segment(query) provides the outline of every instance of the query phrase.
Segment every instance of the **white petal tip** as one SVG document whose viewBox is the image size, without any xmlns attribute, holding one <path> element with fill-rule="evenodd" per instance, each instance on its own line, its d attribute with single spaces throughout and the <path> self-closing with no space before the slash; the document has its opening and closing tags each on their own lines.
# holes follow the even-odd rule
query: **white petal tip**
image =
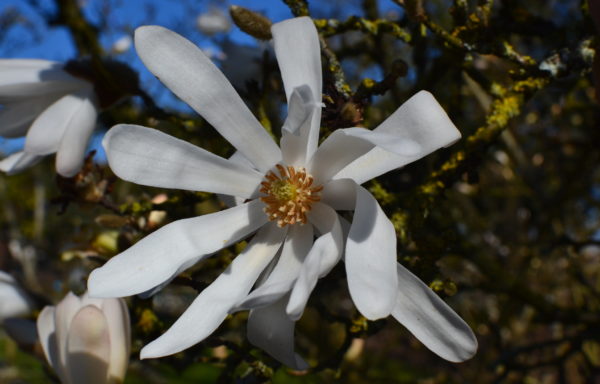
<svg viewBox="0 0 600 384">
<path fill-rule="evenodd" d="M 451 354 L 442 357 L 447 360 L 454 363 L 460 363 L 464 362 L 473 358 L 476 353 L 478 349 L 478 342 L 473 332 L 468 335 L 466 335 L 467 339 L 463 341 L 462 345 L 461 345 Z"/>
<path fill-rule="evenodd" d="M 87 293 L 90 298 L 111 298 L 120 297 L 110 293 L 109 286 L 110 288 L 110 280 L 104 279 L 101 274 L 101 267 L 92 271 L 88 278 L 87 287 L 88 289 Z"/>
</svg>

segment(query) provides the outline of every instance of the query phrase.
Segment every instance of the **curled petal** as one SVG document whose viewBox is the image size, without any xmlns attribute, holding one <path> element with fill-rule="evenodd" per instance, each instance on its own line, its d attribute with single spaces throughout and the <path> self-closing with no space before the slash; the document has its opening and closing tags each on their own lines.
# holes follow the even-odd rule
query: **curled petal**
<svg viewBox="0 0 600 384">
<path fill-rule="evenodd" d="M 301 127 L 299 137 L 282 140 L 283 154 L 290 156 L 284 147 L 285 141 L 298 142 L 296 146 L 300 149 L 299 153 L 291 159 L 286 160 L 286 164 L 295 165 L 300 164 L 311 158 L 317 147 L 321 116 L 322 84 L 322 75 L 320 45 L 317 31 L 311 18 L 307 17 L 300 17 L 273 24 L 272 29 L 274 47 L 288 101 L 288 120 L 286 126 L 290 123 L 289 118 L 297 116 L 298 106 L 301 99 L 306 108 L 305 123 Z M 296 98 L 294 95 L 300 87 L 308 87 L 308 94 L 304 94 L 301 98 Z M 287 146 L 293 147 L 288 142 Z"/>
<path fill-rule="evenodd" d="M 426 91 L 421 91 L 409 99 L 379 126 L 374 130 L 375 132 L 390 133 L 399 137 L 411 140 L 419 145 L 420 149 L 417 153 L 404 155 L 390 152 L 378 147 L 372 149 L 343 168 L 334 177 L 335 179 L 350 178 L 360 184 L 380 175 L 415 161 L 442 147 L 450 146 L 462 136 L 449 118 L 444 110 L 430 93 Z"/>
<path fill-rule="evenodd" d="M 318 149 L 307 167 L 317 182 L 325 182 L 329 180 L 342 169 L 367 153 L 376 147 L 399 156 L 413 156 L 420 152 L 420 145 L 412 139 L 393 134 L 395 133 L 370 131 L 363 128 L 348 128 L 335 130 L 321 145 Z"/>
<path fill-rule="evenodd" d="M 281 145 L 284 164 L 296 166 L 304 166 L 307 160 L 315 151 L 320 126 L 321 106 L 316 103 L 310 89 L 307 85 L 303 85 L 294 89 L 288 103 L 288 116 L 282 128 L 282 132 Z"/>
</svg>

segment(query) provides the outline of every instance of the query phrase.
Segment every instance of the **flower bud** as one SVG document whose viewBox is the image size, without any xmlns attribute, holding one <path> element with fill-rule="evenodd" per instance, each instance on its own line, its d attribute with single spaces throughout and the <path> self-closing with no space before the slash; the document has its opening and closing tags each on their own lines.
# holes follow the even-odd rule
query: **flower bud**
<svg viewBox="0 0 600 384">
<path fill-rule="evenodd" d="M 80 298 L 70 292 L 57 306 L 46 306 L 39 315 L 37 322 L 38 334 L 47 360 L 64 384 L 91 383 L 121 383 L 125 377 L 130 353 L 130 321 L 126 305 L 122 299 L 100 299 L 90 298 L 86 293 Z"/>
<path fill-rule="evenodd" d="M 230 14 L 235 24 L 244 32 L 260 40 L 270 40 L 272 36 L 271 33 L 271 26 L 272 24 L 270 20 L 260 14 L 242 7 L 234 5 L 230 7 Z"/>
</svg>

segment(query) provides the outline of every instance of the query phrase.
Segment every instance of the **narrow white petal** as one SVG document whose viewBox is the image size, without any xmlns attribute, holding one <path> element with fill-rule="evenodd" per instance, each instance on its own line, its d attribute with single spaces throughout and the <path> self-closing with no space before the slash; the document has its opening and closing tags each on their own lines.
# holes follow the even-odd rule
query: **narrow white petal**
<svg viewBox="0 0 600 384">
<path fill-rule="evenodd" d="M 240 303 L 236 307 L 233 311 L 263 307 L 273 303 L 289 292 L 299 274 L 304 260 L 311 248 L 313 240 L 313 229 L 311 225 L 295 225 L 290 228 L 284 244 L 278 262 L 264 283 L 254 290 Z"/>
<path fill-rule="evenodd" d="M 274 47 L 288 101 L 289 101 L 292 93 L 295 88 L 305 84 L 309 86 L 313 94 L 313 99 L 320 104 L 322 96 L 322 74 L 320 45 L 317 31 L 311 18 L 307 17 L 298 17 L 274 24 L 271 29 L 273 37 Z"/>
<path fill-rule="evenodd" d="M 305 259 L 297 279 L 294 284 L 289 301 L 286 308 L 286 312 L 292 320 L 296 320 L 301 317 L 310 295 L 316 285 L 319 278 L 325 276 L 337 263 L 340 259 L 343 251 L 343 241 L 341 225 L 337 214 L 333 209 L 321 203 L 316 203 L 313 207 L 309 215 L 309 220 L 317 229 L 322 234 L 315 242 Z"/>
<path fill-rule="evenodd" d="M 110 339 L 110 361 L 108 369 L 108 376 L 116 382 L 122 382 L 126 374 L 130 354 L 131 336 L 129 312 L 125 303 L 122 299 L 104 299 L 102 305 L 102 309 L 107 321 Z"/>
<path fill-rule="evenodd" d="M 166 356 L 183 350 L 201 341 L 212 333 L 223 321 L 232 307 L 247 294 L 263 270 L 269 263 L 278 251 L 284 239 L 286 231 L 278 227 L 273 223 L 269 223 L 261 229 L 242 253 L 236 257 L 226 270 L 208 287 L 199 295 L 185 312 L 171 327 L 166 333 L 143 348 L 141 352 L 141 359 Z"/>
<path fill-rule="evenodd" d="M 444 110 L 430 93 L 426 91 L 421 91 L 409 99 L 379 126 L 373 131 L 393 134 L 416 142 L 420 147 L 420 151 L 412 155 L 405 155 L 394 154 L 379 148 L 375 148 L 353 162 L 336 174 L 333 178 L 351 178 L 359 184 L 385 173 L 415 161 L 442 147 L 450 146 L 462 136 L 449 118 Z"/>
<path fill-rule="evenodd" d="M 429 349 L 444 359 L 454 362 L 462 362 L 472 357 L 476 352 L 478 344 L 474 334 L 470 328 L 454 311 L 417 277 L 401 265 L 397 263 L 397 269 L 399 289 L 392 315 Z"/>
<path fill-rule="evenodd" d="M 137 29 L 135 33 L 135 44 L 137 52 L 148 69 L 156 76 L 172 91 L 201 115 L 226 139 L 260 170 L 266 172 L 275 164 L 281 160 L 281 152 L 275 143 L 257 120 L 219 69 L 191 42 L 176 33 L 158 26 L 145 26 Z"/>
<path fill-rule="evenodd" d="M 306 85 L 302 85 L 295 88 L 292 93 L 288 102 L 288 116 L 282 128 L 281 146 L 284 163 L 293 166 L 304 166 L 315 150 L 318 139 L 320 125 L 321 107 L 315 100 L 310 88 Z"/>
<path fill-rule="evenodd" d="M 246 198 L 251 197 L 255 192 L 262 179 L 263 175 L 247 166 L 218 156 L 182 140 L 173 137 L 154 129 L 133 125 L 117 125 L 109 130 L 103 139 L 103 143 L 111 169 L 121 178 L 138 184 L 160 187 L 219 193 Z"/>
<path fill-rule="evenodd" d="M 67 347 L 68 353 L 66 368 L 70 383 L 105 384 L 108 382 L 108 371 L 111 349 L 111 343 L 107 321 L 102 311 L 94 305 L 88 305 L 79 310 L 73 319 L 69 330 Z"/>
<path fill-rule="evenodd" d="M 345 262 L 349 291 L 354 303 L 363 316 L 370 320 L 374 320 L 386 317 L 390 314 L 394 305 L 398 289 L 398 278 L 394 267 L 396 263 L 396 235 L 394 227 L 381 208 L 374 197 L 365 189 L 356 184 L 356 207 L 352 223 L 346 244 Z"/>
<path fill-rule="evenodd" d="M 91 98 L 91 90 L 82 93 L 83 98 L 80 106 L 70 120 L 67 126 L 58 148 L 56 159 L 56 169 L 59 174 L 65 177 L 71 177 L 78 173 L 83 164 L 89 140 L 96 126 L 97 110 L 94 102 Z"/>
<path fill-rule="evenodd" d="M 245 204 L 215 213 L 173 222 L 152 233 L 125 251 L 109 260 L 103 267 L 94 270 L 90 275 L 88 282 L 89 295 L 95 297 L 121 297 L 141 293 L 153 288 L 180 272 L 179 268 L 192 260 L 198 261 L 200 257 L 206 257 L 223 248 L 231 245 L 253 232 L 268 220 L 262 209 L 265 205 L 257 199 Z"/>
<path fill-rule="evenodd" d="M 63 382 L 65 382 L 65 375 L 60 358 L 56 334 L 55 323 L 55 306 L 46 306 L 40 313 L 37 320 L 37 330 L 39 338 L 45 357 L 49 364 L 54 370 L 61 380 Z"/>
<path fill-rule="evenodd" d="M 35 164 L 41 160 L 42 156 L 35 155 L 29 154 L 23 151 L 21 151 L 12 154 L 4 159 L 0 160 L 0 170 L 7 173 L 8 175 L 15 174 L 22 171 L 27 168 Z"/>
<path fill-rule="evenodd" d="M 274 358 L 286 365 L 296 370 L 304 370 L 308 368 L 308 364 L 299 356 L 295 353 L 294 342 L 294 334 L 295 322 L 289 319 L 285 311 L 287 296 L 282 298 L 278 301 L 268 306 L 250 311 L 247 326 L 247 336 L 250 343 L 262 349 Z"/>
<path fill-rule="evenodd" d="M 32 154 L 41 155 L 45 155 L 56 152 L 71 120 L 83 106 L 85 99 L 81 92 L 77 94 L 68 94 L 60 98 L 53 103 L 36 118 L 26 134 L 25 151 Z"/>
</svg>

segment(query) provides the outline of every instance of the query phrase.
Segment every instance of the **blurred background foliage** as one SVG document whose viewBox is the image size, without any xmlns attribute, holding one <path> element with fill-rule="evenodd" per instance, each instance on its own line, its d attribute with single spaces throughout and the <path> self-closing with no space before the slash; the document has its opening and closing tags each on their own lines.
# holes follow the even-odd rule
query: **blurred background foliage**
<svg viewBox="0 0 600 384">
<path fill-rule="evenodd" d="M 230 3 L 226 1 L 6 0 L 0 7 L 0 53 L 5 57 L 33 57 L 58 60 L 89 59 L 97 80 L 105 83 L 122 100 L 101 113 L 99 135 L 93 142 L 87 167 L 72 180 L 55 176 L 52 157 L 21 175 L 0 177 L 0 269 L 11 271 L 41 306 L 58 301 L 69 289 L 81 294 L 89 271 L 159 227 L 174 220 L 219 210 L 224 206 L 214 195 L 143 187 L 117 180 L 107 167 L 98 143 L 102 132 L 116 123 L 133 123 L 154 127 L 227 157 L 234 150 L 215 131 L 163 87 L 141 65 L 127 37 L 140 24 L 161 24 L 187 36 L 212 55 L 264 125 L 277 138 L 285 111 L 285 97 L 271 46 L 242 32 L 250 31 L 247 17 L 229 19 L 228 6 L 242 5 L 274 22 L 297 15 L 312 15 L 323 39 L 325 107 L 321 135 L 348 126 L 374 127 L 420 89 L 433 92 L 464 136 L 457 144 L 367 184 L 397 228 L 400 261 L 439 293 L 474 329 L 480 344 L 478 355 L 463 364 L 447 363 L 430 352 L 392 319 L 368 323 L 353 307 L 340 265 L 319 283 L 296 330 L 297 349 L 313 365 L 308 372 L 292 372 L 249 344 L 245 338 L 245 312 L 230 316 L 211 337 L 187 351 L 163 359 L 139 361 L 138 350 L 165 330 L 201 290 L 212 281 L 246 244 L 240 242 L 180 275 L 169 287 L 151 299 L 128 298 L 133 327 L 133 352 L 126 383 L 329 383 L 600 383 L 600 127 L 593 69 L 597 33 L 586 1 L 450 0 L 275 1 Z M 10 338 L 0 332 L 0 383 L 43 383 L 55 380 L 37 350 L 22 351 Z M 196 17 L 211 12 L 224 15 L 230 25 L 217 32 L 204 30 Z M 0 148 L 8 154 L 23 142 L 3 140 Z M 123 63 L 129 70 L 116 69 L 109 59 Z"/>
</svg>

